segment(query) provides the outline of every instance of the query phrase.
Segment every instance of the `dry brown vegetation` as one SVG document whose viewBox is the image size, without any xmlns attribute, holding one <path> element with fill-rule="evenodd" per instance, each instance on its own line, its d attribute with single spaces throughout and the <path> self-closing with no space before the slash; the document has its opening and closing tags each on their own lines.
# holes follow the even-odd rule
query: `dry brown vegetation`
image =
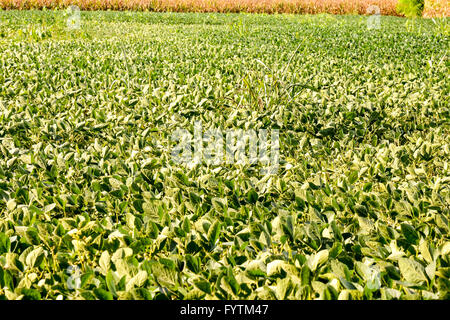
<svg viewBox="0 0 450 320">
<path fill-rule="evenodd" d="M 320 13 L 343 14 L 373 14 L 374 12 L 368 12 L 369 6 L 374 5 L 380 8 L 381 14 L 388 15 L 397 15 L 396 10 L 396 0 L 373 0 L 369 1 L 365 0 L 0 0 L 0 7 L 7 9 L 23 9 L 58 8 L 65 7 L 71 4 L 76 5 L 83 10 L 146 10 L 150 11 L 197 12 L 238 12 L 261 13 L 289 13 L 312 14 Z"/>
<path fill-rule="evenodd" d="M 449 17 L 450 15 L 450 1 L 448 0 L 426 0 L 423 15 L 425 17 L 433 17 L 440 16 Z"/>
<path fill-rule="evenodd" d="M 70 5 L 76 5 L 82 10 L 127 10 L 168 12 L 211 12 L 234 13 L 238 12 L 259 13 L 280 13 L 313 14 L 323 13 L 338 14 L 372 14 L 377 13 L 369 7 L 374 6 L 380 7 L 380 15 L 399 15 L 396 9 L 397 0 L 275 0 L 0 0 L 0 9 L 21 9 L 64 8 Z M 425 0 L 424 17 L 450 16 L 449 0 Z"/>
</svg>

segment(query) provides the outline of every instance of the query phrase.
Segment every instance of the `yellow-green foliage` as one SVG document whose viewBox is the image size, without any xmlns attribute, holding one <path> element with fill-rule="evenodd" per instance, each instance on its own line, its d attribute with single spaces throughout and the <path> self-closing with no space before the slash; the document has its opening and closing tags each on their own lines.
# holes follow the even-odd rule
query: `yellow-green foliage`
<svg viewBox="0 0 450 320">
<path fill-rule="evenodd" d="M 424 0 L 399 0 L 397 5 L 397 9 L 399 13 L 404 15 L 407 17 L 416 17 L 421 16 L 423 11 L 424 5 Z"/>
</svg>

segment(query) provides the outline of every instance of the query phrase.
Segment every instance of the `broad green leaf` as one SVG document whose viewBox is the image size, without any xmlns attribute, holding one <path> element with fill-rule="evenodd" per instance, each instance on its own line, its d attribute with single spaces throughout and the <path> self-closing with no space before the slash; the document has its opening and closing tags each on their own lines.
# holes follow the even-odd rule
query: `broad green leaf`
<svg viewBox="0 0 450 320">
<path fill-rule="evenodd" d="M 112 300 L 114 299 L 113 295 L 109 292 L 101 288 L 95 288 L 93 291 L 97 298 L 101 300 Z"/>
<path fill-rule="evenodd" d="M 421 264 L 414 260 L 406 258 L 400 258 L 398 261 L 401 274 L 404 279 L 408 282 L 415 284 L 421 284 L 425 281 L 427 280 L 425 276 L 425 270 L 423 266 Z"/>
<path fill-rule="evenodd" d="M 209 227 L 207 237 L 209 242 L 210 248 L 213 248 L 216 244 L 219 239 L 221 230 L 221 225 L 219 221 L 216 221 Z"/>
<path fill-rule="evenodd" d="M 110 269 L 110 262 L 111 258 L 108 252 L 109 251 L 103 251 L 99 260 L 99 265 L 102 271 L 102 273 L 106 275 L 107 274 L 109 269 Z"/>
<path fill-rule="evenodd" d="M 209 282 L 208 281 L 199 279 L 200 280 L 195 280 L 194 283 L 195 286 L 202 291 L 208 294 L 211 294 L 212 292 L 211 286 Z"/>
<path fill-rule="evenodd" d="M 307 261 L 308 266 L 311 271 L 315 271 L 319 266 L 323 264 L 328 260 L 329 252 L 329 251 L 325 249 L 326 250 L 322 250 L 317 253 L 310 256 Z"/>
<path fill-rule="evenodd" d="M 113 296 L 117 297 L 116 287 L 114 278 L 113 274 L 111 270 L 109 270 L 106 275 L 106 278 L 105 278 L 107 286 L 109 291 Z"/>
<path fill-rule="evenodd" d="M 406 223 L 402 223 L 404 224 L 401 224 L 401 229 L 403 234 L 408 241 L 409 242 L 414 244 L 418 241 L 419 237 L 419 236 L 416 230 L 410 225 Z"/>
<path fill-rule="evenodd" d="M 37 267 L 41 264 L 45 256 L 45 252 L 44 252 L 43 248 L 39 247 L 30 252 L 26 257 L 26 265 L 32 268 Z"/>
<path fill-rule="evenodd" d="M 4 233 L 0 232 L 0 254 L 9 252 L 11 247 L 11 245 L 9 237 Z"/>
</svg>

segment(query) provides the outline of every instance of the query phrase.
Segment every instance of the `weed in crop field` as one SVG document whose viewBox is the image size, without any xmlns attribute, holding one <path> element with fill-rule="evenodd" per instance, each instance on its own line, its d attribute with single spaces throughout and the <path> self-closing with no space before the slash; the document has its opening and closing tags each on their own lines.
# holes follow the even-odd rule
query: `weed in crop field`
<svg viewBox="0 0 450 320">
<path fill-rule="evenodd" d="M 80 12 L 78 28 L 68 28 L 69 11 L 0 11 L 0 299 L 448 299 L 450 284 L 449 195 L 448 21 L 380 16 L 379 28 L 370 28 L 366 16 L 330 16 L 115 12 Z M 210 129 L 279 132 L 279 167 L 275 174 L 261 174 L 262 163 L 223 162 L 211 165 L 202 161 L 190 165 L 174 162 L 172 133 L 182 128 L 194 137 L 196 123 L 202 123 L 202 134 Z"/>
</svg>

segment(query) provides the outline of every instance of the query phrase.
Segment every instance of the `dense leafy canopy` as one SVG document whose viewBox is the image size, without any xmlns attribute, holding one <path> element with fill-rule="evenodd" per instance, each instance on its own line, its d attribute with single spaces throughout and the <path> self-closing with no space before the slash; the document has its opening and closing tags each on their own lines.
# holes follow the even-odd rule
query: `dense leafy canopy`
<svg viewBox="0 0 450 320">
<path fill-rule="evenodd" d="M 0 13 L 0 299 L 350 299 L 448 299 L 450 286 L 449 193 L 448 25 L 445 20 L 428 21 L 381 17 L 381 29 L 367 29 L 367 17 L 169 14 L 94 12 L 81 14 L 81 30 L 67 30 L 64 12 L 10 12 Z M 171 133 L 179 127 L 192 131 L 195 120 L 207 128 L 279 129 L 281 162 L 278 174 L 261 176 L 259 165 L 181 166 L 171 161 Z"/>
</svg>

